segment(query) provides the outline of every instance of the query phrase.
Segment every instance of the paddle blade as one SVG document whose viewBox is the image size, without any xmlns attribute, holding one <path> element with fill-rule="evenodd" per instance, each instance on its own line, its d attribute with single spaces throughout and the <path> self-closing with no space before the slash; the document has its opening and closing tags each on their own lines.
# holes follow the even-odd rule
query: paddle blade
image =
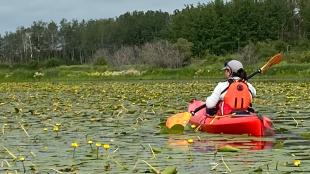
<svg viewBox="0 0 310 174">
<path fill-rule="evenodd" d="M 169 117 L 166 122 L 166 127 L 170 128 L 169 129 L 175 125 L 179 124 L 180 125 L 184 126 L 184 128 L 189 121 L 191 117 L 191 114 L 188 112 L 182 112 L 184 113 L 179 113 Z"/>
<path fill-rule="evenodd" d="M 260 68 L 262 74 L 266 72 L 270 67 L 281 62 L 283 55 L 280 53 L 279 53 L 275 55 L 271 58 L 269 60 L 264 66 Z"/>
</svg>

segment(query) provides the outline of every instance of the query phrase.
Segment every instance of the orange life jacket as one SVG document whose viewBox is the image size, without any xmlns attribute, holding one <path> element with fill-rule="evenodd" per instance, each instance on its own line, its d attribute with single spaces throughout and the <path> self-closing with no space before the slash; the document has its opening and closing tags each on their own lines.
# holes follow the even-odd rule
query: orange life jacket
<svg viewBox="0 0 310 174">
<path fill-rule="evenodd" d="M 233 110 L 245 110 L 249 108 L 251 104 L 252 96 L 247 84 L 244 80 L 235 80 L 231 82 L 230 82 L 229 86 L 222 92 L 223 94 L 226 90 L 227 92 L 224 97 L 223 101 L 224 103 L 229 105 Z"/>
</svg>

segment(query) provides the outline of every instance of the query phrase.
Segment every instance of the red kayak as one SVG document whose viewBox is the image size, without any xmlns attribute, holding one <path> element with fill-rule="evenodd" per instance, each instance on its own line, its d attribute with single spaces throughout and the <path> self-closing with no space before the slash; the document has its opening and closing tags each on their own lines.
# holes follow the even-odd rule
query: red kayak
<svg viewBox="0 0 310 174">
<path fill-rule="evenodd" d="M 272 121 L 265 116 L 261 116 L 255 113 L 244 113 L 234 114 L 219 116 L 207 116 L 205 108 L 200 110 L 193 116 L 192 116 L 189 122 L 193 125 L 199 126 L 199 130 L 210 133 L 221 134 L 221 133 L 226 134 L 246 134 L 250 136 L 256 136 L 258 137 L 275 135 L 272 126 Z M 189 104 L 188 111 L 193 111 L 197 108 L 203 104 L 203 102 L 195 100 Z"/>
</svg>

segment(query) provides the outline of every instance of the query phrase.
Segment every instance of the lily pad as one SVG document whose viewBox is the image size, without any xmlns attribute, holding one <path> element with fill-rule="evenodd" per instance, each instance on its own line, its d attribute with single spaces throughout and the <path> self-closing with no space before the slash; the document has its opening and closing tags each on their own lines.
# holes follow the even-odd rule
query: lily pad
<svg viewBox="0 0 310 174">
<path fill-rule="evenodd" d="M 276 128 L 276 132 L 281 133 L 285 133 L 289 131 L 288 129 L 282 127 L 277 129 Z"/>
<path fill-rule="evenodd" d="M 152 147 L 153 152 L 156 154 L 161 153 L 162 150 L 160 148 Z"/>
<path fill-rule="evenodd" d="M 161 173 L 162 174 L 177 174 L 177 168 L 174 166 L 169 166 L 165 168 Z"/>
<path fill-rule="evenodd" d="M 184 132 L 184 126 L 179 124 L 177 124 L 175 125 L 169 129 L 168 128 L 168 133 L 171 134 L 180 134 Z"/>
<path fill-rule="evenodd" d="M 253 172 L 258 173 L 262 173 L 263 171 L 264 170 L 260 167 L 258 167 L 258 168 L 253 171 Z"/>
<path fill-rule="evenodd" d="M 218 152 L 236 152 L 240 151 L 240 149 L 233 147 L 229 145 L 226 145 L 218 149 Z"/>
<path fill-rule="evenodd" d="M 303 132 L 299 134 L 301 135 L 300 136 L 307 140 L 310 140 L 310 133 L 308 132 Z"/>
<path fill-rule="evenodd" d="M 275 149 L 282 149 L 284 146 L 284 141 L 282 140 L 277 140 L 273 147 Z"/>
</svg>

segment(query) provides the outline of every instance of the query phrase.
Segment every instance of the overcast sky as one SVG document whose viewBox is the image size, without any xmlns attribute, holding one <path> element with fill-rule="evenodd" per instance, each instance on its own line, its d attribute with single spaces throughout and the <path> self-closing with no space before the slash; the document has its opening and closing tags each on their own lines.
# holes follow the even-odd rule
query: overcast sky
<svg viewBox="0 0 310 174">
<path fill-rule="evenodd" d="M 211 0 L 0 0 L 0 34 L 3 34 L 7 31 L 15 32 L 17 27 L 22 26 L 27 27 L 31 26 L 33 22 L 41 20 L 45 22 L 53 21 L 59 23 L 64 18 L 70 20 L 75 19 L 80 20 L 84 19 L 87 20 L 92 19 L 111 18 L 116 17 L 128 11 L 141 10 L 145 11 L 150 10 L 160 10 L 171 13 L 176 9 L 183 9 L 185 4 L 192 4 L 197 5 L 198 2 L 205 3 Z"/>
</svg>

